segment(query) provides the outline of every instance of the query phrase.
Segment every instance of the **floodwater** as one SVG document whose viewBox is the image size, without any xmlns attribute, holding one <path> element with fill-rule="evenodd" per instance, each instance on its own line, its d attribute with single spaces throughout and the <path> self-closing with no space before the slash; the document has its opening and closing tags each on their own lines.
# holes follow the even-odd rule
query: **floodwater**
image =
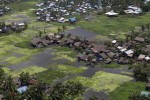
<svg viewBox="0 0 150 100">
<path fill-rule="evenodd" d="M 85 92 L 83 96 L 84 96 L 84 100 L 89 100 L 90 97 L 95 96 L 99 98 L 99 100 L 104 99 L 104 100 L 108 100 L 108 95 L 106 93 L 102 92 L 98 92 L 91 90 L 87 90 L 89 91 Z"/>
<path fill-rule="evenodd" d="M 70 34 L 69 33 L 75 36 L 78 36 L 84 39 L 86 36 L 86 39 L 91 40 L 95 40 L 96 38 L 96 33 L 93 32 L 88 30 L 83 29 L 79 27 L 77 27 L 77 28 L 66 31 L 66 34 Z"/>
<path fill-rule="evenodd" d="M 40 53 L 35 55 L 30 58 L 31 59 L 24 62 L 21 62 L 21 63 L 9 66 L 7 67 L 10 68 L 12 70 L 24 68 L 30 66 L 37 65 L 35 66 L 45 67 L 49 67 L 51 63 L 52 64 L 55 64 L 53 63 L 60 64 L 64 64 L 68 62 L 66 59 L 55 60 L 52 58 L 56 57 L 52 54 L 54 52 L 52 48 L 45 48 L 45 50 Z M 127 66 L 125 66 L 121 68 L 103 68 L 99 66 L 92 67 L 88 66 L 87 65 L 88 69 L 81 73 L 80 74 L 67 76 L 61 79 L 55 80 L 52 84 L 64 82 L 65 81 L 71 79 L 76 76 L 82 76 L 91 78 L 96 72 L 101 71 L 102 71 L 115 74 L 121 74 L 121 72 L 132 72 L 130 71 L 129 71 Z M 65 33 L 70 33 L 76 36 L 76 35 L 83 38 L 86 37 L 86 39 L 90 40 L 94 40 L 96 36 L 96 34 L 90 31 L 85 30 L 79 27 L 76 28 L 71 30 L 69 30 Z M 88 100 L 89 98 L 90 97 L 94 95 L 95 96 L 96 96 L 101 99 L 108 100 L 108 95 L 106 93 L 102 92 L 97 92 L 92 90 L 88 90 L 88 91 L 84 93 L 84 100 Z M 86 66 L 85 63 L 79 62 L 75 62 L 70 65 L 73 65 L 75 67 Z M 23 55 L 14 54 L 19 57 Z"/>
</svg>

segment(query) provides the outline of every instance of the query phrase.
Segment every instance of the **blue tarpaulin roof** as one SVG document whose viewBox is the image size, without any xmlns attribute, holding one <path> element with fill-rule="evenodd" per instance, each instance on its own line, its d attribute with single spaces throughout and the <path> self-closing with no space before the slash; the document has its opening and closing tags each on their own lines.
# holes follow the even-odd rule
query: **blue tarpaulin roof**
<svg viewBox="0 0 150 100">
<path fill-rule="evenodd" d="M 76 20 L 75 16 L 74 18 L 70 18 L 68 19 L 72 22 L 76 21 Z"/>
<path fill-rule="evenodd" d="M 16 90 L 20 93 L 26 92 L 28 88 L 27 86 L 24 86 L 19 88 Z"/>
</svg>

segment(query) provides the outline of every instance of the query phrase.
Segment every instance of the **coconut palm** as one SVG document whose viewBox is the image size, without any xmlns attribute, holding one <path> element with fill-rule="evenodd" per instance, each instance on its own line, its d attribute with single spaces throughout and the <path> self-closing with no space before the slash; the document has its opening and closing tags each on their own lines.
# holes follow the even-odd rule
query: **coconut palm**
<svg viewBox="0 0 150 100">
<path fill-rule="evenodd" d="M 22 86 L 27 86 L 29 84 L 30 76 L 29 78 L 29 73 L 25 73 L 23 72 L 18 76 L 20 76 L 19 79 L 21 83 Z"/>
<path fill-rule="evenodd" d="M 3 89 L 4 91 L 8 91 L 15 92 L 16 90 L 16 88 L 14 84 L 13 80 L 11 76 L 8 76 L 5 81 L 3 85 Z"/>
<path fill-rule="evenodd" d="M 38 83 L 40 84 L 30 87 L 24 95 L 24 98 L 25 96 L 27 100 L 43 100 L 43 92 L 41 87 L 41 83 Z"/>
<path fill-rule="evenodd" d="M 4 70 L 0 68 L 0 84 L 2 84 L 2 82 L 4 79 L 5 75 Z"/>
<path fill-rule="evenodd" d="M 49 100 L 65 100 L 66 96 L 65 92 L 66 94 L 66 89 L 63 85 L 62 83 L 58 83 L 52 87 L 49 92 L 49 98 L 48 96 Z"/>
</svg>

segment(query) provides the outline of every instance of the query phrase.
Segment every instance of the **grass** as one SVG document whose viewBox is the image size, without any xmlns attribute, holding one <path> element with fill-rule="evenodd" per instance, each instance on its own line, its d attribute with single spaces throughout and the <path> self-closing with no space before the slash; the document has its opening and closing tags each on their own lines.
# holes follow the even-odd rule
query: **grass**
<svg viewBox="0 0 150 100">
<path fill-rule="evenodd" d="M 145 85 L 147 84 L 140 82 L 128 82 L 126 83 L 125 83 L 119 86 L 117 89 L 110 93 L 109 98 L 109 100 L 130 100 L 128 98 L 132 92 L 134 92 L 138 91 L 140 95 L 141 90 L 142 91 L 145 90 Z"/>
<path fill-rule="evenodd" d="M 132 29 L 137 26 L 144 25 L 142 24 L 150 23 L 149 16 L 150 18 L 150 14 L 148 12 L 147 14 L 135 18 L 126 16 L 120 16 L 117 18 L 111 19 L 107 17 L 104 15 L 93 15 L 95 16 L 94 20 L 90 21 L 86 21 L 83 19 L 85 16 L 86 15 L 82 15 L 82 17 L 76 16 L 80 21 L 76 23 L 75 27 L 76 26 L 79 26 L 85 29 L 90 30 L 98 34 L 97 38 L 101 41 L 106 40 L 110 40 L 110 36 L 112 38 L 118 38 L 125 39 L 125 38 L 124 34 Z M 63 25 L 59 23 L 52 23 L 59 26 L 59 25 Z M 64 25 L 69 25 L 65 23 L 64 23 Z"/>
<path fill-rule="evenodd" d="M 54 80 L 62 78 L 69 75 L 73 75 L 78 74 L 86 70 L 88 68 L 84 67 L 76 68 L 77 67 L 66 65 L 54 65 L 54 67 L 50 67 L 50 69 L 40 73 L 36 74 L 36 76 L 38 79 L 43 81 L 44 82 L 48 83 L 52 83 Z"/>
<path fill-rule="evenodd" d="M 84 77 L 80 76 L 78 76 L 73 79 L 71 79 L 71 81 L 80 82 L 83 86 L 91 88 L 97 91 L 98 91 L 112 92 L 113 91 L 122 84 L 122 83 L 127 82 L 131 80 L 132 80 L 132 78 L 124 75 L 116 74 L 109 73 L 100 71 L 99 72 L 95 72 L 97 73 L 91 78 Z"/>
<path fill-rule="evenodd" d="M 100 64 L 101 67 L 108 68 L 121 68 L 123 66 L 121 65 L 116 63 L 113 63 L 109 64 Z"/>
<path fill-rule="evenodd" d="M 53 80 L 65 77 L 67 75 L 65 73 L 55 70 L 49 69 L 51 70 L 49 70 L 36 74 L 36 77 L 40 80 L 47 83 L 52 83 L 53 81 Z"/>
<path fill-rule="evenodd" d="M 52 54 L 56 56 L 54 59 L 56 60 L 57 59 L 64 59 L 64 58 L 69 61 L 74 62 L 76 61 L 76 57 L 77 53 L 76 51 L 71 49 L 72 48 L 64 47 L 56 47 L 54 48 L 55 52 Z"/>
<path fill-rule="evenodd" d="M 61 64 L 57 65 L 57 70 L 60 70 L 58 71 L 63 72 L 69 74 L 77 74 L 82 72 L 86 70 L 88 68 L 86 67 L 80 67 L 78 68 L 73 66 L 67 65 L 59 65 Z"/>
<path fill-rule="evenodd" d="M 121 32 L 126 32 L 130 30 L 134 27 L 139 25 L 143 25 L 142 24 L 150 22 L 149 18 L 150 16 L 150 14 L 145 14 L 147 15 L 140 16 L 136 18 L 133 18 L 125 16 L 123 17 L 124 16 L 119 16 L 119 18 L 115 19 L 110 19 L 104 15 L 99 16 L 97 15 L 95 20 L 94 20 L 90 22 L 85 21 L 81 21 L 77 23 L 77 26 L 80 26 L 86 29 L 92 30 L 93 31 L 97 33 L 98 34 L 105 35 L 103 36 L 108 36 L 112 34 L 113 32 L 113 34 L 117 34 L 120 33 L 121 35 Z"/>
<path fill-rule="evenodd" d="M 13 76 L 11 77 L 15 77 L 19 76 L 19 74 L 23 72 L 28 73 L 31 75 L 42 72 L 47 70 L 47 68 L 45 68 L 38 66 L 27 66 L 27 67 L 22 69 L 16 70 L 10 70 L 9 68 L 5 67 L 2 68 L 6 74 Z"/>
</svg>

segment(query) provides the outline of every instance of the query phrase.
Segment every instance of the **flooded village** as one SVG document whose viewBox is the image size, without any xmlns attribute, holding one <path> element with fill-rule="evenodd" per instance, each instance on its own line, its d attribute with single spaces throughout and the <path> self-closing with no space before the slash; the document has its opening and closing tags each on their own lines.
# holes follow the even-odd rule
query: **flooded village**
<svg viewBox="0 0 150 100">
<path fill-rule="evenodd" d="M 150 0 L 37 0 L 0 0 L 0 100 L 149 100 L 150 96 L 150 19 Z"/>
</svg>

